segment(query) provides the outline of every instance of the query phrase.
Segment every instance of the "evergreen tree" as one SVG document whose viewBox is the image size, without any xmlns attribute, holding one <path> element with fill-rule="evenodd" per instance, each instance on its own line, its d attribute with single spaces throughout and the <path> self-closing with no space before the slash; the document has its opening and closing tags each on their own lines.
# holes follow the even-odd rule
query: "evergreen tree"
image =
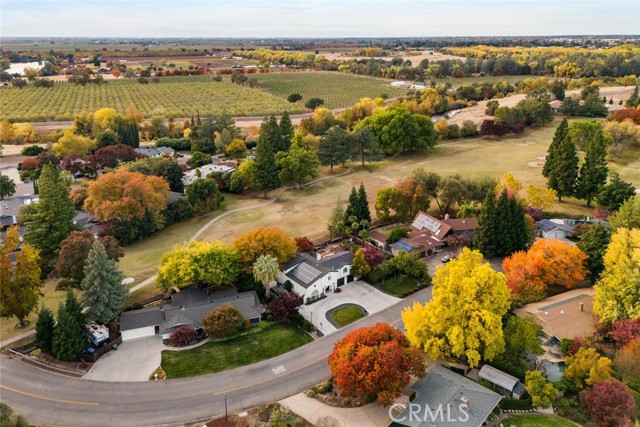
<svg viewBox="0 0 640 427">
<path fill-rule="evenodd" d="M 279 185 L 279 177 L 275 161 L 274 150 L 272 144 L 272 140 L 267 133 L 263 133 L 263 129 L 270 129 L 272 125 L 268 123 L 272 120 L 265 118 L 261 127 L 260 137 L 257 142 L 255 159 L 254 163 L 253 188 L 263 191 L 266 199 L 268 191 L 276 189 Z M 272 116 L 273 122 L 276 118 Z"/>
<path fill-rule="evenodd" d="M 342 205 L 342 200 L 338 197 L 336 205 L 332 211 L 331 216 L 328 222 L 327 227 L 331 238 L 340 237 L 344 236 L 346 231 L 345 220 L 345 211 Z"/>
<path fill-rule="evenodd" d="M 498 236 L 496 235 L 497 227 L 496 209 L 495 202 L 495 195 L 493 191 L 489 191 L 481 208 L 478 218 L 478 223 L 473 236 L 473 246 L 479 250 L 485 257 L 492 257 L 499 252 L 498 247 Z"/>
<path fill-rule="evenodd" d="M 603 133 L 599 133 L 588 145 L 584 162 L 580 170 L 577 187 L 577 193 L 579 197 L 587 201 L 587 206 L 591 207 L 591 202 L 601 191 L 607 180 L 608 168 L 606 158 L 606 145 Z"/>
<path fill-rule="evenodd" d="M 348 199 L 348 204 L 345 210 L 344 220 L 345 224 L 350 226 L 352 218 L 358 219 L 357 215 L 359 207 L 359 198 L 357 190 L 356 190 L 355 186 L 353 186 L 350 195 Z"/>
<path fill-rule="evenodd" d="M 338 126 L 334 126 L 328 130 L 326 134 L 321 138 L 318 149 L 318 157 L 322 165 L 329 165 L 330 167 L 331 173 L 333 173 L 333 166 L 339 164 L 343 164 L 351 157 L 350 142 L 350 134 L 345 130 Z"/>
<path fill-rule="evenodd" d="M 84 272 L 85 276 L 81 284 L 85 298 L 83 303 L 88 309 L 86 314 L 91 319 L 103 324 L 108 322 L 117 316 L 128 294 L 128 290 L 122 285 L 123 275 L 118 268 L 116 262 L 110 259 L 107 254 L 105 247 L 97 239 L 93 244 L 86 261 Z"/>
<path fill-rule="evenodd" d="M 54 334 L 52 342 L 52 354 L 58 359 L 64 361 L 73 361 L 84 346 L 84 317 L 81 312 L 81 307 L 71 289 L 67 293 L 66 301 L 60 304 L 57 317 L 57 323 L 54 330 Z"/>
<path fill-rule="evenodd" d="M 360 160 L 363 167 L 365 165 L 365 161 L 371 162 L 375 162 L 382 159 L 382 152 L 375 137 L 368 127 L 363 127 L 356 130 L 352 134 L 353 147 L 352 154 L 352 161 Z"/>
<path fill-rule="evenodd" d="M 569 134 L 569 129 L 568 122 L 565 118 L 563 120 L 555 131 L 553 139 L 551 145 L 549 146 L 542 173 L 544 177 L 548 178 L 552 173 L 553 168 L 553 164 L 556 158 L 556 154 L 561 143 Z"/>
<path fill-rule="evenodd" d="M 74 206 L 69 197 L 67 186 L 53 164 L 49 163 L 44 166 L 39 181 L 39 201 L 31 213 L 26 215 L 25 222 L 27 229 L 25 240 L 40 250 L 40 263 L 43 274 L 49 273 L 54 267 L 55 252 L 59 248 L 62 241 L 68 237 L 73 227 L 72 221 L 75 213 Z"/>
<path fill-rule="evenodd" d="M 575 146 L 568 132 L 568 124 L 565 118 L 556 131 L 552 142 L 549 148 L 543 169 L 543 175 L 548 179 L 548 187 L 554 189 L 557 193 L 559 202 L 563 196 L 569 196 L 574 195 L 578 176 L 578 158 L 576 152 Z"/>
<path fill-rule="evenodd" d="M 636 108 L 639 104 L 640 106 L 640 99 L 639 88 L 638 84 L 634 89 L 633 93 L 632 94 L 627 100 L 625 104 L 626 107 L 631 108 Z"/>
<path fill-rule="evenodd" d="M 51 351 L 55 326 L 54 318 L 52 312 L 47 307 L 42 307 L 38 315 L 35 329 L 36 331 L 35 343 L 41 350 L 43 352 L 47 353 Z"/>
<path fill-rule="evenodd" d="M 368 199 L 364 185 L 361 182 L 358 192 L 358 208 L 356 214 L 359 221 L 365 220 L 370 223 L 372 219 L 369 207 Z"/>
<path fill-rule="evenodd" d="M 608 185 L 603 186 L 596 198 L 597 203 L 602 207 L 610 211 L 617 211 L 625 201 L 634 196 L 635 192 L 635 186 L 630 183 L 621 180 L 618 173 L 612 172 L 610 176 L 610 181 Z"/>
<path fill-rule="evenodd" d="M 281 136 L 281 141 L 280 145 L 275 147 L 277 151 L 288 151 L 291 145 L 294 134 L 294 128 L 288 112 L 284 112 L 280 120 L 279 124 Z"/>
<path fill-rule="evenodd" d="M 260 130 L 258 142 L 263 141 L 268 141 L 274 152 L 285 151 L 287 150 L 290 143 L 290 141 L 285 149 L 284 145 L 282 141 L 283 137 L 281 129 L 275 116 L 273 115 L 267 118 L 265 117 L 261 125 Z"/>
</svg>

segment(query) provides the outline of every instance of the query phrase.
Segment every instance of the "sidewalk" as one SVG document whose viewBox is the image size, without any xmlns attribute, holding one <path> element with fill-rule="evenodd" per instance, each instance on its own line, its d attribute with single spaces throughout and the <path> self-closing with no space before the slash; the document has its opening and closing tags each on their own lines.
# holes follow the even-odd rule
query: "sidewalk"
<svg viewBox="0 0 640 427">
<path fill-rule="evenodd" d="M 331 417 L 338 421 L 341 427 L 385 427 L 389 425 L 391 421 L 388 414 L 388 409 L 377 405 L 373 403 L 360 407 L 354 408 L 337 408 L 326 405 L 315 399 L 307 397 L 303 392 L 279 401 L 280 404 L 288 408 L 314 425 L 323 417 Z"/>
<path fill-rule="evenodd" d="M 35 329 L 31 329 L 20 334 L 2 341 L 0 341 L 0 348 L 2 348 L 22 339 L 35 335 Z"/>
</svg>

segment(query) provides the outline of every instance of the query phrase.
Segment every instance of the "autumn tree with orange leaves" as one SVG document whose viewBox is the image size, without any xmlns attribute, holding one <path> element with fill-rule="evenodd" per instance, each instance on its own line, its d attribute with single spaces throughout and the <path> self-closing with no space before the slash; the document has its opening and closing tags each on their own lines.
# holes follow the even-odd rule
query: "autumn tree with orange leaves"
<svg viewBox="0 0 640 427">
<path fill-rule="evenodd" d="M 89 184 L 86 191 L 87 196 L 84 202 L 84 208 L 100 220 L 105 221 L 116 219 L 129 221 L 135 218 L 142 219 L 148 211 L 160 212 L 166 208 L 169 191 L 169 186 L 163 178 L 155 176 L 146 176 L 137 172 L 131 172 L 126 169 L 119 169 L 114 172 L 105 174 L 95 181 Z"/>
<path fill-rule="evenodd" d="M 334 383 L 339 389 L 341 395 L 348 397 L 359 397 L 369 394 L 376 395 L 378 405 L 390 406 L 399 395 L 401 390 L 408 385 L 411 375 L 422 377 L 425 373 L 425 366 L 422 352 L 418 349 L 410 346 L 409 341 L 403 333 L 387 324 L 379 323 L 370 327 L 361 328 L 352 332 L 335 345 L 334 349 L 328 360 L 329 366 L 334 379 Z"/>
<path fill-rule="evenodd" d="M 560 286 L 571 290 L 584 280 L 588 272 L 586 265 L 587 256 L 578 248 L 556 239 L 540 239 L 535 242 L 528 251 L 517 252 L 504 260 L 502 266 L 507 278 L 507 285 L 511 291 L 515 305 L 522 305 L 544 299 L 547 288 L 553 286 Z"/>
<path fill-rule="evenodd" d="M 247 232 L 237 238 L 232 244 L 233 249 L 237 251 L 240 257 L 243 268 L 250 270 L 255 262 L 260 256 L 269 255 L 275 258 L 279 264 L 285 263 L 294 257 L 298 250 L 295 240 L 287 236 L 283 229 L 276 227 L 261 227 Z"/>
</svg>

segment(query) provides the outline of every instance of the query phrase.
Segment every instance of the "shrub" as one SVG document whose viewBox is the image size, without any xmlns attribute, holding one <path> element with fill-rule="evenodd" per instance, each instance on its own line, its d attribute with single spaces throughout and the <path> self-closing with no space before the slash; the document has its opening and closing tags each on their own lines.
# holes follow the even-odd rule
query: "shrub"
<svg viewBox="0 0 640 427">
<path fill-rule="evenodd" d="M 298 93 L 293 93 L 288 96 L 287 99 L 288 102 L 293 103 L 298 101 L 302 99 L 302 96 Z"/>
<path fill-rule="evenodd" d="M 405 227 L 398 227 L 393 229 L 392 229 L 389 235 L 387 242 L 391 244 L 395 243 L 408 235 L 408 233 Z"/>
<path fill-rule="evenodd" d="M 500 403 L 500 407 L 504 410 L 528 410 L 532 409 L 532 403 L 530 399 L 523 400 L 504 397 Z"/>
<path fill-rule="evenodd" d="M 196 339 L 198 334 L 193 328 L 187 327 L 180 327 L 173 332 L 170 336 L 170 341 L 175 345 L 182 346 L 187 345 Z"/>
<path fill-rule="evenodd" d="M 205 316 L 202 322 L 203 329 L 211 338 L 218 339 L 228 338 L 235 335 L 244 329 L 245 323 L 244 319 L 240 312 L 234 307 L 228 304 L 222 306 L 215 309 Z"/>
<path fill-rule="evenodd" d="M 198 151 L 192 153 L 192 157 L 187 161 L 187 165 L 191 168 L 195 168 L 211 163 L 211 155 Z"/>
<path fill-rule="evenodd" d="M 316 396 L 316 392 L 312 390 L 310 390 L 307 392 L 307 396 L 311 398 L 314 398 Z"/>
<path fill-rule="evenodd" d="M 314 110 L 318 107 L 322 105 L 324 105 L 324 100 L 320 98 L 311 98 L 305 103 L 305 107 Z"/>
<path fill-rule="evenodd" d="M 191 140 L 184 138 L 161 138 L 156 141 L 155 147 L 167 147 L 171 148 L 175 150 L 191 150 Z"/>
<path fill-rule="evenodd" d="M 21 151 L 21 155 L 26 156 L 36 156 L 41 153 L 47 150 L 37 145 L 31 145 L 29 146 L 25 146 Z"/>
</svg>

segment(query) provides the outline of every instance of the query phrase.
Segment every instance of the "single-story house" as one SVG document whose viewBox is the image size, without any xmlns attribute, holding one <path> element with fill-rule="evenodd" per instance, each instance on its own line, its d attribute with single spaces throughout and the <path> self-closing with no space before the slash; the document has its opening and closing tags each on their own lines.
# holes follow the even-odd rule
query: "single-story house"
<svg viewBox="0 0 640 427">
<path fill-rule="evenodd" d="M 370 232 L 369 236 L 373 244 L 393 253 L 394 255 L 401 251 L 418 254 L 421 258 L 439 251 L 446 245 L 446 238 L 450 235 L 462 235 L 472 239 L 474 230 L 477 226 L 477 219 L 472 217 L 470 218 L 451 218 L 447 215 L 442 219 L 438 219 L 424 212 L 420 211 L 415 217 L 410 225 L 410 230 L 407 236 L 392 244 L 387 244 L 388 236 L 387 232 L 397 226 L 389 226 L 374 230 Z"/>
<path fill-rule="evenodd" d="M 140 147 L 133 150 L 140 154 L 144 155 L 148 157 L 154 157 L 165 156 L 174 157 L 175 153 L 175 149 L 168 147 L 156 147 L 146 148 Z"/>
<path fill-rule="evenodd" d="M 564 102 L 556 99 L 548 103 L 553 113 L 558 113 L 560 112 Z"/>
<path fill-rule="evenodd" d="M 353 257 L 353 253 L 349 251 L 344 251 L 319 259 L 312 255 L 305 253 L 298 253 L 294 259 L 283 265 L 282 271 L 277 277 L 278 284 L 284 285 L 287 281 L 291 283 L 294 291 L 298 294 L 302 296 L 305 302 L 311 302 L 330 292 L 334 292 L 338 287 L 355 280 L 351 272 L 351 268 Z"/>
<path fill-rule="evenodd" d="M 247 326 L 256 326 L 260 321 L 261 316 L 264 310 L 255 291 L 238 293 L 234 288 L 209 292 L 205 289 L 199 288 L 184 288 L 171 296 L 171 304 L 164 304 L 159 306 L 124 312 L 120 319 L 120 331 L 124 341 L 157 335 L 161 335 L 164 340 L 168 339 L 173 332 L 180 327 L 186 326 L 197 330 L 202 328 L 201 322 L 204 317 L 214 309 L 227 304 L 234 306 L 244 317 Z"/>
<path fill-rule="evenodd" d="M 571 339 L 592 334 L 595 330 L 595 320 L 593 310 L 593 302 L 595 291 L 592 287 L 591 288 L 574 289 L 548 298 L 543 301 L 529 304 L 514 310 L 514 314 L 523 317 L 531 317 L 542 329 L 544 336 L 557 342 L 564 338 Z"/>
<path fill-rule="evenodd" d="M 494 385 L 499 393 L 511 398 L 518 399 L 522 398 L 524 395 L 524 386 L 519 379 L 489 365 L 483 365 L 478 374 L 479 378 L 487 381 Z"/>
<path fill-rule="evenodd" d="M 222 163 L 217 164 L 207 164 L 195 169 L 189 170 L 184 173 L 183 182 L 185 186 L 190 184 L 198 179 L 199 179 L 197 171 L 199 170 L 200 178 L 206 178 L 209 174 L 214 173 L 227 173 L 234 172 L 237 168 Z"/>
<path fill-rule="evenodd" d="M 572 236 L 574 228 L 578 225 L 583 224 L 607 223 L 605 220 L 594 218 L 595 219 L 587 218 L 584 220 L 580 220 L 568 218 L 555 218 L 553 219 L 546 219 L 536 222 L 536 226 L 538 230 L 538 237 L 549 239 L 565 239 Z"/>
<path fill-rule="evenodd" d="M 391 426 L 424 427 L 442 426 L 461 427 L 481 427 L 503 397 L 501 395 L 486 388 L 469 379 L 454 372 L 436 363 L 429 369 L 424 377 L 416 382 L 410 387 L 416 394 L 415 399 L 398 414 L 393 416 Z"/>
</svg>

